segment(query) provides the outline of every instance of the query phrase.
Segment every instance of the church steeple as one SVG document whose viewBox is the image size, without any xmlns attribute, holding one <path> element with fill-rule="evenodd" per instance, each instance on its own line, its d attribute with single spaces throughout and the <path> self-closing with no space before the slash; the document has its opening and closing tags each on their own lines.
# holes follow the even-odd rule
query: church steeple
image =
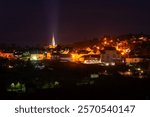
<svg viewBox="0 0 150 117">
<path fill-rule="evenodd" d="M 52 46 L 55 47 L 56 46 L 54 33 L 53 32 L 52 41 Z"/>
<path fill-rule="evenodd" d="M 56 48 L 57 46 L 55 40 L 55 36 L 53 32 L 51 44 L 50 43 L 49 48 Z"/>
</svg>

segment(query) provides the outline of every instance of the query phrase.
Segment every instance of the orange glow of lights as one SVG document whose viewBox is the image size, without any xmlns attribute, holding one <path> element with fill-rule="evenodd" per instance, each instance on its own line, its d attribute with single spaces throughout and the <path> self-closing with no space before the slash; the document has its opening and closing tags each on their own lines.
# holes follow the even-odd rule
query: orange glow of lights
<svg viewBox="0 0 150 117">
<path fill-rule="evenodd" d="M 77 54 L 71 54 L 73 62 L 74 61 L 75 62 L 79 60 L 80 56 Z"/>
<path fill-rule="evenodd" d="M 121 55 L 125 55 L 125 53 L 123 52 L 121 52 Z"/>
<path fill-rule="evenodd" d="M 107 41 L 104 41 L 105 46 L 107 43 Z"/>
</svg>

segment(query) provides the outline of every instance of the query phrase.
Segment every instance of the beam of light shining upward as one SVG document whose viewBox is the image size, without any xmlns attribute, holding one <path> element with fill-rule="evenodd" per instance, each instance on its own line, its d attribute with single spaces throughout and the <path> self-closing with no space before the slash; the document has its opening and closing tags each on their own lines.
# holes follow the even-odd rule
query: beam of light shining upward
<svg viewBox="0 0 150 117">
<path fill-rule="evenodd" d="M 60 1 L 58 0 L 49 0 L 44 2 L 45 4 L 45 9 L 47 20 L 46 18 L 47 24 L 47 35 L 49 40 L 48 42 L 51 46 L 55 47 L 52 45 L 56 45 L 55 38 L 59 38 L 56 36 L 58 36 L 58 32 L 59 20 L 59 11 Z M 53 35 L 49 34 L 50 31 L 51 33 L 52 31 Z"/>
<path fill-rule="evenodd" d="M 54 38 L 54 34 L 55 32 L 55 36 L 56 38 L 58 29 L 59 17 L 59 0 L 54 0 L 50 1 L 50 6 L 52 6 L 48 9 L 50 10 L 49 15 L 49 19 L 50 23 L 49 28 L 50 28 L 49 32 L 53 32 L 53 36 Z"/>
</svg>

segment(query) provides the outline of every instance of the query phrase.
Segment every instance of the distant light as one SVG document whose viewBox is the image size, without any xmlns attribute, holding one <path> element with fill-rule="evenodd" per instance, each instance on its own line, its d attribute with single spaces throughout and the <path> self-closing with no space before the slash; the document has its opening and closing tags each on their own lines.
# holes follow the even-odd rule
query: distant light
<svg viewBox="0 0 150 117">
<path fill-rule="evenodd" d="M 121 55 L 125 55 L 125 53 L 123 52 L 121 52 Z"/>
<path fill-rule="evenodd" d="M 35 56 L 32 57 L 33 60 L 37 60 L 37 57 Z"/>
<path fill-rule="evenodd" d="M 75 55 L 72 54 L 72 58 L 75 58 Z"/>
<path fill-rule="evenodd" d="M 104 41 L 105 46 L 107 43 L 107 41 Z"/>
<path fill-rule="evenodd" d="M 140 69 L 142 68 L 137 68 L 138 71 L 142 70 Z"/>
<path fill-rule="evenodd" d="M 13 84 L 12 82 L 10 86 L 12 87 L 10 88 L 12 88 L 16 87 L 15 86 L 14 82 Z"/>
<path fill-rule="evenodd" d="M 84 62 L 82 63 L 87 64 L 98 64 L 102 63 L 98 60 L 84 60 Z"/>
<path fill-rule="evenodd" d="M 109 63 L 105 63 L 106 66 L 109 66 Z"/>
<path fill-rule="evenodd" d="M 94 79 L 95 78 L 99 78 L 99 74 L 91 74 L 90 78 Z"/>
<path fill-rule="evenodd" d="M 10 65 L 9 64 L 8 68 L 11 69 L 14 67 Z"/>
<path fill-rule="evenodd" d="M 110 64 L 113 66 L 115 66 L 115 63 L 113 62 Z"/>
<path fill-rule="evenodd" d="M 113 41 L 114 40 L 110 40 L 111 44 Z"/>
<path fill-rule="evenodd" d="M 57 82 L 56 80 L 54 83 L 55 87 L 57 85 L 58 87 L 59 84 L 58 80 Z"/>
<path fill-rule="evenodd" d="M 96 48 L 99 49 L 101 48 L 97 46 Z"/>
<path fill-rule="evenodd" d="M 84 63 L 86 64 L 87 62 L 85 59 Z"/>
<path fill-rule="evenodd" d="M 129 72 L 132 70 L 128 69 Z"/>
</svg>

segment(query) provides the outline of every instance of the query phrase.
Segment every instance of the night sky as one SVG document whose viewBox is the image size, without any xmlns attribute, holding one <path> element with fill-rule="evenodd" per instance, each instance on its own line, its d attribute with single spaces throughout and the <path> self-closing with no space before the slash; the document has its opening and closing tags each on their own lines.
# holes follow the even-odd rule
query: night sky
<svg viewBox="0 0 150 117">
<path fill-rule="evenodd" d="M 118 35 L 130 33 L 138 33 L 142 32 L 150 35 L 150 1 L 148 0 L 0 0 L 0 43 L 13 43 L 19 45 L 30 45 L 43 44 L 47 44 L 51 42 L 51 37 L 54 31 L 56 37 L 57 43 L 65 44 L 78 41 L 83 40 L 99 37 L 105 34 L 110 35 Z"/>
</svg>

